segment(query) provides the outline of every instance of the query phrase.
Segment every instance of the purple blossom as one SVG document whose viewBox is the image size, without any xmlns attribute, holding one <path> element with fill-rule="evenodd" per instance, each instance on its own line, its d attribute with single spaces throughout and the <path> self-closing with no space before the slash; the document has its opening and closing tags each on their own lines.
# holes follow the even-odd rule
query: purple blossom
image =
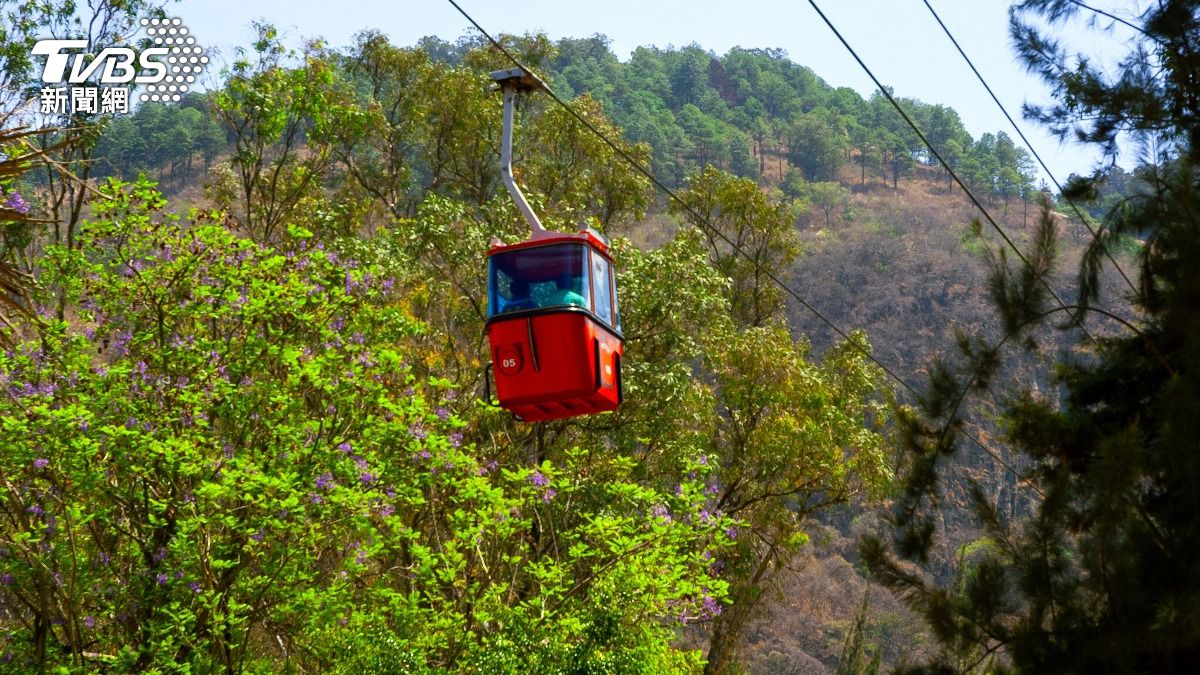
<svg viewBox="0 0 1200 675">
<path fill-rule="evenodd" d="M 702 608 L 704 613 L 711 617 L 720 614 L 721 610 L 720 604 L 712 597 L 706 594 L 702 600 Z"/>
<path fill-rule="evenodd" d="M 36 458 L 33 463 L 33 467 L 36 469 L 40 469 L 44 468 L 49 465 L 49 460 L 45 458 Z"/>
<path fill-rule="evenodd" d="M 187 584 L 187 587 L 194 593 L 200 593 L 201 588 L 198 582 L 192 581 Z"/>
<path fill-rule="evenodd" d="M 45 511 L 40 505 L 36 504 L 32 504 L 25 510 L 29 513 L 37 517 L 44 515 Z"/>
<path fill-rule="evenodd" d="M 167 553 L 166 549 L 164 547 L 160 547 L 152 556 L 152 560 L 156 563 L 160 562 L 166 557 Z"/>
<path fill-rule="evenodd" d="M 339 333 L 343 330 L 344 322 L 340 316 L 332 321 L 331 328 L 335 333 Z"/>
<path fill-rule="evenodd" d="M 126 352 L 128 343 L 132 338 L 132 334 L 127 331 L 122 331 L 113 337 L 111 346 L 114 354 L 122 357 Z"/>
<path fill-rule="evenodd" d="M 89 426 L 88 420 L 84 419 L 80 421 L 80 429 L 84 431 L 88 430 Z"/>
<path fill-rule="evenodd" d="M 371 472 L 365 472 L 360 475 L 360 481 L 364 486 L 375 482 L 376 478 Z"/>
<path fill-rule="evenodd" d="M 395 511 L 395 507 L 390 504 L 383 504 L 378 508 L 378 512 L 380 516 L 387 517 L 393 515 Z"/>
<path fill-rule="evenodd" d="M 328 489 L 333 483 L 333 479 L 332 474 L 327 472 L 319 476 L 316 480 L 316 487 L 323 490 Z"/>
<path fill-rule="evenodd" d="M 651 515 L 664 521 L 665 522 L 671 522 L 672 518 L 666 506 L 661 504 L 658 504 L 651 508 Z"/>
<path fill-rule="evenodd" d="M 439 419 L 444 421 L 448 419 L 450 415 L 450 411 L 445 407 L 437 407 L 436 414 Z"/>
<path fill-rule="evenodd" d="M 166 585 L 169 579 L 168 575 L 165 573 L 158 573 L 156 577 L 157 583 L 161 586 Z"/>
<path fill-rule="evenodd" d="M 556 490 L 549 488 L 542 494 L 541 498 L 543 502 L 548 503 L 557 495 Z"/>
<path fill-rule="evenodd" d="M 409 433 L 415 438 L 421 440 L 425 439 L 427 437 L 427 433 L 422 424 L 419 422 L 410 426 Z"/>
<path fill-rule="evenodd" d="M 549 484 L 549 481 L 547 477 L 539 471 L 536 471 L 529 476 L 528 480 L 534 485 L 539 487 L 543 487 Z"/>
<path fill-rule="evenodd" d="M 259 530 L 250 536 L 250 538 L 257 542 L 263 542 L 265 535 L 264 531 L 260 528 Z"/>
<path fill-rule="evenodd" d="M 731 539 L 736 539 L 738 533 L 738 529 L 733 526 L 729 526 L 725 531 L 726 536 Z"/>
<path fill-rule="evenodd" d="M 0 585 L 9 586 L 13 584 L 14 578 L 11 573 L 6 573 L 0 576 Z"/>
<path fill-rule="evenodd" d="M 95 625 L 95 619 L 90 616 L 86 616 L 83 618 L 83 622 L 86 628 L 93 629 Z"/>
<path fill-rule="evenodd" d="M 30 211 L 30 207 L 21 194 L 13 189 L 9 194 L 4 204 L 6 208 L 17 212 L 23 215 L 27 215 Z"/>
</svg>

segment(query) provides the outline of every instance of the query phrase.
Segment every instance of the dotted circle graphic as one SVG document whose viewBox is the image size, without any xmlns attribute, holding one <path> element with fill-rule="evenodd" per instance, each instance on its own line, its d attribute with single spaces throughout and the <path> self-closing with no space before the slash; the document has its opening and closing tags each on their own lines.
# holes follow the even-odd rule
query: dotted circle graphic
<svg viewBox="0 0 1200 675">
<path fill-rule="evenodd" d="M 167 18 L 144 18 L 139 21 L 155 46 L 169 49 L 167 73 L 160 84 L 146 86 L 147 93 L 140 94 L 140 101 L 179 102 L 182 98 L 181 94 L 186 93 L 209 61 L 204 49 L 196 43 L 189 30 L 177 16 Z"/>
</svg>

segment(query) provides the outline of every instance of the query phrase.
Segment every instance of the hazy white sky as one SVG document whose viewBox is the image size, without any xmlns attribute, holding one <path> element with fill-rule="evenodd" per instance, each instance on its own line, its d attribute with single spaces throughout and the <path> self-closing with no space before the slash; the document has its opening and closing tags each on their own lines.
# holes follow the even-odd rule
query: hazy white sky
<svg viewBox="0 0 1200 675">
<path fill-rule="evenodd" d="M 807 2 L 758 0 L 524 0 L 506 3 L 493 0 L 459 0 L 459 4 L 492 34 L 545 31 L 552 39 L 606 34 L 617 57 L 625 60 L 638 45 L 679 46 L 695 43 L 720 55 L 736 45 L 747 48 L 783 48 L 793 60 L 810 68 L 832 86 L 850 86 L 868 97 L 875 87 Z M 899 96 L 951 106 L 959 112 L 972 136 L 1002 130 L 1017 139 L 1013 130 L 936 23 L 922 0 L 818 0 L 818 5 L 884 84 L 893 87 Z M 320 0 L 184 0 L 168 6 L 168 13 L 180 16 L 205 48 L 218 47 L 230 63 L 236 46 L 251 43 L 251 21 L 262 18 L 275 24 L 291 44 L 299 45 L 304 38 L 323 37 L 333 47 L 349 46 L 355 33 L 366 28 L 379 29 L 399 45 L 410 45 L 428 34 L 452 41 L 467 32 L 470 24 L 445 0 L 368 0 L 342 3 Z M 929 0 L 1060 181 L 1072 172 L 1088 172 L 1097 155 L 1072 143 L 1065 146 L 1019 117 L 1022 103 L 1049 101 L 1047 89 L 1015 62 L 1007 32 L 1008 0 Z M 1119 44 L 1109 40 L 1106 50 L 1116 52 Z M 1099 44 L 1093 39 L 1084 45 L 1090 50 Z"/>
</svg>

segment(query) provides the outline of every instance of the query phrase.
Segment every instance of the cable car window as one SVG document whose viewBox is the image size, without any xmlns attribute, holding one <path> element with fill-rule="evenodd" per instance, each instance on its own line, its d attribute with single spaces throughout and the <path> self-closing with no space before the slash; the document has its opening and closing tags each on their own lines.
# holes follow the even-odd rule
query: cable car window
<svg viewBox="0 0 1200 675">
<path fill-rule="evenodd" d="M 613 271 L 614 277 L 612 287 L 614 291 L 612 299 L 613 315 L 613 325 L 618 331 L 622 331 L 618 300 L 619 296 L 616 292 L 616 286 L 615 271 Z"/>
<path fill-rule="evenodd" d="M 516 250 L 492 255 L 489 260 L 489 316 L 521 310 L 560 306 L 576 306 L 588 308 L 587 261 L 585 246 L 577 244 L 557 244 Z"/>
<path fill-rule="evenodd" d="M 608 261 L 602 255 L 593 251 L 591 256 L 592 260 L 592 269 L 593 291 L 596 315 L 607 324 L 613 325 L 612 295 L 610 291 L 610 267 Z"/>
</svg>

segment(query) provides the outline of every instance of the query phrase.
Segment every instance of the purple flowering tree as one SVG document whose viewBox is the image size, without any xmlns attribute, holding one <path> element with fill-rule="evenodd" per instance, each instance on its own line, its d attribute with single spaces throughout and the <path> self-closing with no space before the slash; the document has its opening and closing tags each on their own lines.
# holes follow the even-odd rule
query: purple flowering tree
<svg viewBox="0 0 1200 675">
<path fill-rule="evenodd" d="M 355 658 L 493 671 L 498 659 L 535 657 L 548 665 L 635 647 L 664 668 L 695 662 L 695 653 L 671 649 L 675 616 L 693 619 L 713 612 L 725 586 L 710 573 L 710 550 L 721 550 L 729 522 L 703 514 L 706 467 L 671 490 L 628 481 L 636 459 L 569 448 L 533 466 L 472 442 L 450 380 L 434 375 L 426 349 L 429 327 L 411 315 L 402 287 L 378 266 L 298 240 L 286 251 L 237 237 L 222 226 L 220 216 L 195 212 L 184 224 L 162 214 L 163 199 L 148 186 L 112 184 L 76 247 L 49 251 L 43 277 L 79 310 L 70 320 L 49 321 L 45 335 L 0 355 L 0 445 L 0 511 L 0 656 L 25 668 L 259 670 L 354 668 Z M 623 628 L 593 642 L 604 624 Z M 668 509 L 676 518 L 653 518 L 655 507 Z"/>
</svg>

